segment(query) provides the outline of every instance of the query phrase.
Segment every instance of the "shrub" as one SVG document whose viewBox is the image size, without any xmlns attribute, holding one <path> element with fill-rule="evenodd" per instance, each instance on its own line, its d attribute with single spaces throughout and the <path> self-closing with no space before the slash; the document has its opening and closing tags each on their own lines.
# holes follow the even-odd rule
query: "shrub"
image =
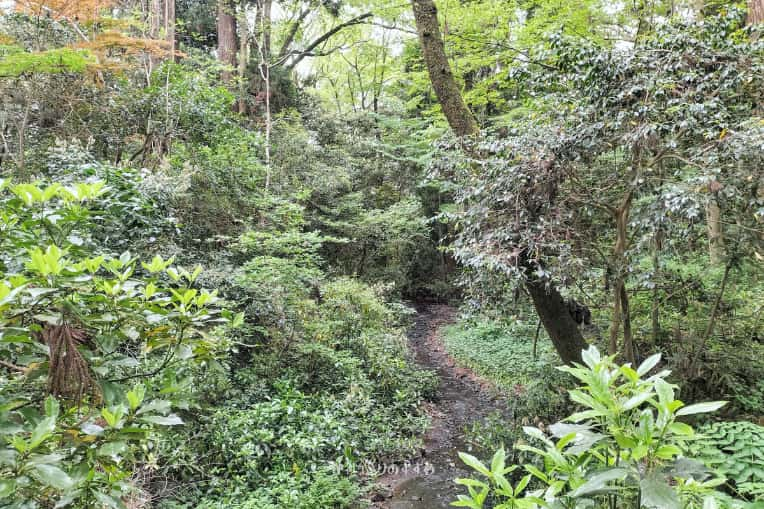
<svg viewBox="0 0 764 509">
<path fill-rule="evenodd" d="M 269 486 L 239 494 L 229 494 L 221 498 L 203 499 L 196 509 L 281 509 L 287 507 L 297 509 L 343 509 L 351 507 L 360 495 L 360 490 L 354 482 L 346 477 L 340 476 L 333 472 L 321 470 L 316 472 L 295 474 L 288 471 L 281 472 L 270 479 Z"/>
<path fill-rule="evenodd" d="M 732 482 L 739 493 L 754 500 L 764 499 L 764 427 L 749 422 L 742 421 L 738 422 L 718 422 L 700 426 L 698 439 L 690 444 L 689 451 L 696 457 L 709 467 Z"/>
<path fill-rule="evenodd" d="M 667 509 L 674 508 L 717 507 L 717 502 L 726 498 L 714 489 L 724 482 L 698 462 L 683 457 L 695 432 L 678 417 L 713 411 L 723 406 L 724 402 L 701 403 L 687 406 L 674 397 L 675 387 L 664 380 L 668 373 L 664 371 L 645 378 L 661 359 L 659 355 L 651 356 L 635 370 L 628 365 L 616 365 L 612 357 L 602 357 L 593 345 L 581 355 L 585 365 L 559 368 L 580 380 L 580 388 L 569 391 L 571 399 L 583 406 L 583 410 L 550 427 L 551 438 L 539 428 L 524 427 L 528 440 L 515 446 L 539 459 L 542 468 L 527 463 L 523 468 L 527 473 L 513 487 L 505 476 L 521 467 L 514 465 L 507 468 L 503 448 L 496 452 L 489 467 L 466 453 L 459 454 L 464 462 L 486 478 L 487 482 L 474 479 L 456 480 L 468 488 L 469 495 L 461 495 L 453 505 L 480 509 L 491 499 L 508 508 L 570 507 L 641 507 Z"/>
<path fill-rule="evenodd" d="M 11 499 L 30 507 L 58 502 L 59 508 L 70 503 L 92 508 L 96 503 L 116 507 L 131 488 L 130 475 L 135 464 L 147 451 L 156 426 L 182 425 L 181 417 L 169 413 L 173 407 L 189 408 L 191 396 L 183 383 L 195 363 L 213 362 L 220 347 L 218 334 L 208 332 L 217 321 L 216 293 L 193 287 L 201 267 L 191 273 L 158 256 L 147 263 L 141 263 L 127 251 L 116 257 L 107 252 L 92 252 L 99 246 L 90 235 L 91 208 L 108 190 L 100 183 L 64 185 L 11 184 L 0 180 L 0 310 L 0 349 L 3 370 L 9 372 L 0 379 L 0 501 Z"/>
</svg>

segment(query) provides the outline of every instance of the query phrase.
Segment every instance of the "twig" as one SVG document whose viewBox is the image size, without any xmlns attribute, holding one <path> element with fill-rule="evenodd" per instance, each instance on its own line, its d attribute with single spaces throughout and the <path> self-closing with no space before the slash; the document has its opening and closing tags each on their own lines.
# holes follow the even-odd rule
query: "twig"
<svg viewBox="0 0 764 509">
<path fill-rule="evenodd" d="M 3 360 L 0 360 L 0 365 L 5 367 L 9 369 L 10 370 L 17 371 L 22 373 L 26 373 L 26 369 L 22 367 Z"/>
</svg>

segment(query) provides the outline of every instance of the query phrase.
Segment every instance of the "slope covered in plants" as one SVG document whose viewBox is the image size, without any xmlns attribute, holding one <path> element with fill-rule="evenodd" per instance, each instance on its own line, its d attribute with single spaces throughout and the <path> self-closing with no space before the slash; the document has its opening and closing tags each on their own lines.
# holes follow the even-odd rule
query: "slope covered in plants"
<svg viewBox="0 0 764 509">
<path fill-rule="evenodd" d="M 379 472 L 418 458 L 436 412 L 443 367 L 418 365 L 406 339 L 418 303 L 449 303 L 459 310 L 457 322 L 439 332 L 449 359 L 490 381 L 502 395 L 449 432 L 473 455 L 465 458 L 482 478 L 466 481 L 465 507 L 755 507 L 762 493 L 764 239 L 763 2 L 482 0 L 466 1 L 164 0 L 0 1 L 0 508 L 349 508 L 380 501 L 373 484 Z M 717 412 L 689 412 L 701 401 L 727 401 Z"/>
</svg>

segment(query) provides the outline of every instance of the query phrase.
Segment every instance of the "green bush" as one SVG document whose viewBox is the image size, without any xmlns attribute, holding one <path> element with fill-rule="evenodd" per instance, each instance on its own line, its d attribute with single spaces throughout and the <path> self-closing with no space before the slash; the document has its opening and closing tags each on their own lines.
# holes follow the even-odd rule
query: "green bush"
<svg viewBox="0 0 764 509">
<path fill-rule="evenodd" d="M 281 509 L 285 508 L 304 509 L 343 509 L 353 507 L 360 494 L 358 486 L 350 479 L 330 471 L 319 470 L 315 472 L 294 474 L 288 471 L 281 472 L 269 480 L 269 486 L 237 494 L 227 494 L 223 497 L 203 499 L 195 508 L 199 509 Z"/>
<path fill-rule="evenodd" d="M 91 238 L 93 211 L 108 189 L 101 182 L 69 185 L 11 184 L 0 179 L 0 349 L 4 371 L 0 383 L 0 503 L 13 499 L 19 508 L 54 504 L 84 507 L 103 505 L 119 508 L 121 499 L 136 488 L 129 478 L 136 465 L 149 454 L 150 440 L 158 434 L 156 427 L 184 424 L 171 408 L 190 408 L 194 398 L 184 383 L 197 364 L 212 364 L 224 345 L 212 326 L 229 320 L 218 317 L 217 294 L 194 286 L 202 268 L 189 272 L 160 257 L 141 263 L 127 251 L 115 257 Z"/>
<path fill-rule="evenodd" d="M 322 240 L 314 234 L 265 230 L 245 234 L 240 241 L 241 252 L 256 256 L 245 264 L 236 284 L 254 331 L 263 334 L 263 342 L 243 334 L 240 354 L 224 392 L 208 413 L 199 415 L 193 428 L 181 431 L 161 447 L 174 456 L 161 468 L 181 484 L 202 478 L 206 481 L 189 490 L 189 494 L 176 498 L 175 503 L 185 504 L 206 495 L 208 507 L 226 507 L 231 493 L 249 493 L 241 507 L 268 507 L 289 501 L 289 507 L 345 507 L 357 493 L 357 481 L 351 480 L 362 461 L 397 461 L 410 456 L 418 449 L 427 421 L 420 408 L 422 400 L 433 393 L 437 381 L 432 373 L 418 371 L 409 360 L 403 329 L 409 315 L 404 307 L 387 302 L 388 285 L 370 286 L 349 278 L 331 279 L 323 273 L 315 248 Z M 328 469 L 347 476 L 336 488 L 328 489 L 321 483 L 336 482 L 336 477 L 312 477 Z M 193 441 L 194 449 L 185 445 Z"/>
<path fill-rule="evenodd" d="M 522 466 L 527 473 L 513 486 L 505 476 L 522 467 L 515 465 L 507 467 L 504 449 L 499 449 L 488 466 L 466 453 L 459 454 L 463 461 L 488 480 L 458 479 L 458 483 L 467 487 L 469 495 L 461 495 L 453 505 L 481 509 L 489 501 L 501 503 L 500 507 L 534 509 L 542 507 L 599 507 L 681 509 L 727 506 L 743 507 L 715 490 L 724 480 L 698 462 L 685 457 L 694 435 L 692 427 L 680 421 L 679 417 L 715 411 L 725 402 L 701 403 L 687 406 L 675 398 L 676 387 L 665 381 L 667 370 L 647 376 L 660 361 L 660 355 L 651 356 L 635 369 L 628 365 L 616 365 L 613 357 L 602 357 L 594 346 L 582 353 L 584 365 L 558 368 L 579 379 L 580 387 L 570 391 L 570 398 L 582 406 L 582 410 L 549 428 L 550 436 L 537 427 L 524 427 L 528 440 L 520 442 L 515 446 L 540 460 L 541 469 L 530 462 Z"/>
<path fill-rule="evenodd" d="M 764 499 L 764 427 L 745 421 L 738 422 L 717 422 L 704 425 L 698 429 L 699 434 L 698 439 L 690 443 L 689 450 L 692 454 L 716 472 L 725 477 L 735 486 L 735 490 L 741 494 L 754 500 Z"/>
</svg>

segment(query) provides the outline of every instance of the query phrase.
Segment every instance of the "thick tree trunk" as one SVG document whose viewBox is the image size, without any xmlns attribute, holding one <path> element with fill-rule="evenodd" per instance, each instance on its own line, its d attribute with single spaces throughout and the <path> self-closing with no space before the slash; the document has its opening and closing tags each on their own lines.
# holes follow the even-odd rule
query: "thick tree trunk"
<svg viewBox="0 0 764 509">
<path fill-rule="evenodd" d="M 224 82 L 230 82 L 233 75 L 232 69 L 236 69 L 236 62 L 237 46 L 235 9 L 231 2 L 227 0 L 218 0 L 218 10 L 217 29 L 218 45 L 217 52 L 219 61 L 230 68 L 223 71 L 221 77 Z"/>
<path fill-rule="evenodd" d="M 581 353 L 587 346 L 578 325 L 568 311 L 567 303 L 553 285 L 547 285 L 545 281 L 536 279 L 529 279 L 526 283 L 526 287 L 530 295 L 536 310 L 543 325 L 562 361 L 567 364 L 581 361 Z"/>
<path fill-rule="evenodd" d="M 748 23 L 751 25 L 764 23 L 764 0 L 748 0 Z"/>
<path fill-rule="evenodd" d="M 437 10 L 433 0 L 412 0 L 413 11 L 424 60 L 434 89 L 445 116 L 454 133 L 459 137 L 476 135 L 479 130 L 474 117 L 464 102 L 445 53 L 444 43 L 441 37 L 437 15 Z"/>
</svg>

